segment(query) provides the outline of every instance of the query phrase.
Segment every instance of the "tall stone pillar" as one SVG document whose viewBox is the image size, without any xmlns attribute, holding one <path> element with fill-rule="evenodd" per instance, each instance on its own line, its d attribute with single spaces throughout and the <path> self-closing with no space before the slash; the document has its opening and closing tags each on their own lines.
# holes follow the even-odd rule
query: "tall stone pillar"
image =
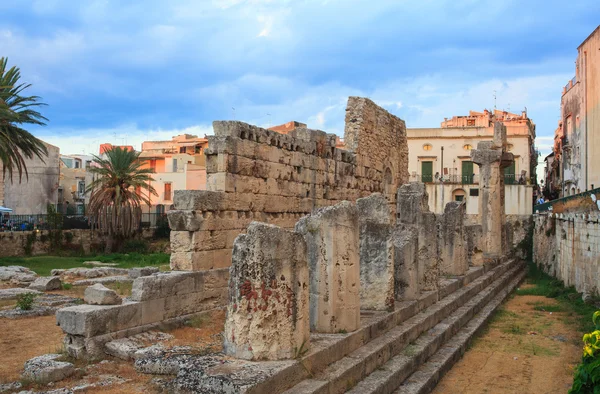
<svg viewBox="0 0 600 394">
<path fill-rule="evenodd" d="M 360 328 L 360 276 L 359 253 L 359 234 L 358 215 L 356 206 L 346 200 L 334 206 L 322 208 L 303 218 L 296 225 L 296 231 L 303 234 L 307 247 L 310 276 L 310 325 L 312 331 L 327 333 L 336 333 L 342 331 L 350 332 Z"/>
<path fill-rule="evenodd" d="M 306 243 L 301 235 L 275 226 L 253 221 L 249 226 L 246 234 L 238 236 L 234 243 L 229 285 L 229 298 L 224 333 L 224 353 L 241 359 L 254 360 L 270 360 L 291 359 L 308 349 L 310 332 L 309 325 L 309 299 L 308 288 L 309 280 Z"/>
<path fill-rule="evenodd" d="M 505 190 L 503 169 L 511 165 L 514 160 L 512 153 L 506 152 L 507 141 L 506 136 L 506 127 L 500 122 L 494 122 L 494 140 L 479 142 L 476 149 L 471 152 L 472 161 L 479 165 L 480 174 L 479 185 L 479 211 L 483 235 L 483 252 L 484 264 L 496 261 L 502 256 L 503 234 L 503 226 L 505 222 Z"/>
<path fill-rule="evenodd" d="M 368 197 L 357 200 L 360 232 L 360 289 L 361 309 L 370 310 L 387 310 L 394 308 L 394 248 L 392 240 L 392 229 L 389 204 L 386 198 L 379 192 Z"/>
</svg>

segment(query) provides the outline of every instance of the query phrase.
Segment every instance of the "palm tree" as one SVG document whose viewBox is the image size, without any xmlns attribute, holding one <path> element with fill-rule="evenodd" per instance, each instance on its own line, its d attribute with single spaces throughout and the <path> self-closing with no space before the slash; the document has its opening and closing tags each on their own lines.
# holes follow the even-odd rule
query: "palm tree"
<svg viewBox="0 0 600 394">
<path fill-rule="evenodd" d="M 149 184 L 153 179 L 150 174 L 154 172 L 151 168 L 142 168 L 143 162 L 139 157 L 140 153 L 118 147 L 114 147 L 106 152 L 106 159 L 94 155 L 95 166 L 90 167 L 90 172 L 98 177 L 88 186 L 87 191 L 91 193 L 88 210 L 101 232 L 107 235 L 106 253 L 109 253 L 120 246 L 121 242 L 135 233 L 141 220 L 141 210 L 142 204 L 150 205 L 149 194 L 157 195 L 156 190 Z M 142 189 L 147 190 L 145 194 L 141 192 Z"/>
<path fill-rule="evenodd" d="M 14 171 L 18 172 L 19 182 L 24 174 L 28 179 L 28 174 L 25 160 L 37 156 L 44 161 L 43 157 L 47 156 L 47 149 L 43 142 L 21 127 L 26 124 L 45 125 L 46 118 L 36 111 L 36 107 L 46 105 L 38 101 L 39 96 L 22 96 L 23 91 L 32 85 L 19 82 L 20 76 L 20 69 L 14 66 L 7 70 L 7 58 L 0 57 L 0 161 L 2 165 L 3 180 L 8 174 L 12 183 Z"/>
</svg>

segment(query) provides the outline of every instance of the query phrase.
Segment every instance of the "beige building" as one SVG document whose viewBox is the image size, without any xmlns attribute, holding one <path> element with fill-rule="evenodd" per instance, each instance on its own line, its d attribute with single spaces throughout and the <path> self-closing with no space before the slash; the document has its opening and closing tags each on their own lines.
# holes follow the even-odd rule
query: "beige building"
<svg viewBox="0 0 600 394">
<path fill-rule="evenodd" d="M 60 155 L 60 177 L 58 195 L 57 211 L 66 214 L 78 214 L 83 215 L 85 212 L 85 208 L 89 202 L 90 193 L 86 193 L 86 189 L 93 182 L 93 176 L 88 170 L 93 162 L 93 157 L 88 155 Z"/>
<path fill-rule="evenodd" d="M 140 157 L 146 160 L 146 166 L 155 169 L 153 187 L 157 190 L 158 196 L 150 196 L 151 204 L 150 213 L 162 213 L 170 209 L 173 202 L 173 190 L 206 190 L 206 162 L 204 151 L 208 145 L 208 140 L 194 135 L 184 134 L 173 137 L 171 141 L 147 141 L 142 143 L 142 151 Z"/>
<path fill-rule="evenodd" d="M 506 214 L 531 215 L 535 182 L 535 168 L 537 164 L 537 154 L 534 147 L 535 125 L 524 112 L 520 115 L 502 111 L 491 112 L 486 110 L 482 112 L 470 111 L 469 116 L 456 116 L 450 119 L 445 119 L 440 128 L 423 128 L 407 129 L 409 153 L 409 174 L 411 182 L 426 182 L 429 196 L 429 205 L 434 212 L 441 213 L 448 201 L 466 201 L 468 214 L 479 214 L 478 201 L 479 168 L 471 160 L 471 150 L 476 148 L 479 142 L 493 140 L 493 119 L 502 121 L 507 129 L 508 149 L 515 157 L 515 163 L 506 169 L 504 174 L 506 199 Z"/>
<path fill-rule="evenodd" d="M 18 175 L 14 173 L 12 183 L 8 175 L 4 180 L 0 175 L 0 205 L 12 209 L 12 215 L 18 215 L 22 214 L 26 215 L 43 214 L 47 213 L 47 204 L 56 205 L 58 200 L 59 176 L 60 171 L 59 166 L 59 148 L 44 142 L 49 154 L 43 160 L 35 156 L 30 159 L 25 159 L 28 174 L 27 178 L 24 174 L 21 182 L 19 182 Z"/>
<path fill-rule="evenodd" d="M 572 195 L 593 188 L 600 187 L 600 159 L 594 154 L 600 151 L 600 25 L 582 43 L 578 48 L 578 55 L 576 61 L 575 77 L 567 83 L 563 89 L 561 101 L 561 121 L 555 133 L 555 161 L 553 165 L 558 172 L 560 178 L 558 187 L 561 197 Z"/>
</svg>

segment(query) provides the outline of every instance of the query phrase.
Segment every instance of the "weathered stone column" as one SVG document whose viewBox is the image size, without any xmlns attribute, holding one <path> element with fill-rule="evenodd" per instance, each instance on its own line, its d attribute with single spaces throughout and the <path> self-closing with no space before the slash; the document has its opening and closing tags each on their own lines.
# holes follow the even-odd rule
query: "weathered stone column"
<svg viewBox="0 0 600 394">
<path fill-rule="evenodd" d="M 440 269 L 442 274 L 449 275 L 464 275 L 469 267 L 467 245 L 464 232 L 464 221 L 466 210 L 466 204 L 463 202 L 448 202 L 445 207 L 444 214 L 439 216 L 440 224 L 440 238 L 439 242 L 440 256 Z"/>
<path fill-rule="evenodd" d="M 234 243 L 229 285 L 229 300 L 225 325 L 224 349 L 226 354 L 249 360 L 274 360 L 294 358 L 309 348 L 309 295 L 308 290 L 309 280 L 306 244 L 302 235 L 263 223 L 254 222 L 249 225 L 247 234 L 239 235 Z"/>
<path fill-rule="evenodd" d="M 382 194 L 377 193 L 357 200 L 360 236 L 360 295 L 361 309 L 370 310 L 387 310 L 394 307 L 394 249 L 391 237 L 392 230 L 390 212 L 388 202 Z"/>
<path fill-rule="evenodd" d="M 396 276 L 396 298 L 402 295 L 402 299 L 413 299 L 422 291 L 438 290 L 439 279 L 438 229 L 436 215 L 429 211 L 428 198 L 425 185 L 421 183 L 410 183 L 402 186 L 398 189 L 397 206 L 397 224 L 394 237 L 395 252 L 397 256 L 395 264 Z"/>
<path fill-rule="evenodd" d="M 506 147 L 506 127 L 500 122 L 494 122 L 494 137 L 493 141 L 478 142 L 477 149 L 471 152 L 472 161 L 479 165 L 480 172 L 479 187 L 480 192 L 479 199 L 479 211 L 484 239 L 483 244 L 484 264 L 496 261 L 502 256 L 503 234 L 503 226 L 505 222 L 505 192 L 503 168 L 507 167 L 514 161 L 513 154 L 505 151 Z"/>
<path fill-rule="evenodd" d="M 342 331 L 354 331 L 360 327 L 360 276 L 359 253 L 359 235 L 358 214 L 356 206 L 346 200 L 334 206 L 322 208 L 303 218 L 296 225 L 296 231 L 304 235 L 307 245 L 310 276 L 310 322 L 311 330 L 326 333 L 336 333 Z"/>
</svg>

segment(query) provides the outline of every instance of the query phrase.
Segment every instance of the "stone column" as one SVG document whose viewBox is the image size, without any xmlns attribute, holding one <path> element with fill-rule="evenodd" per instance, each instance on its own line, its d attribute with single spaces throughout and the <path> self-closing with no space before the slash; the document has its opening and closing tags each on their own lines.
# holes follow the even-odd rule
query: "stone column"
<svg viewBox="0 0 600 394">
<path fill-rule="evenodd" d="M 225 325 L 224 350 L 226 354 L 249 360 L 269 360 L 292 359 L 305 352 L 309 346 L 309 295 L 308 290 L 309 280 L 306 244 L 302 235 L 282 229 L 276 226 L 253 222 L 248 227 L 247 234 L 238 236 L 234 243 L 229 285 L 229 300 Z"/>
<path fill-rule="evenodd" d="M 411 299 L 418 296 L 419 292 L 437 290 L 439 285 L 438 227 L 435 213 L 429 211 L 428 200 L 425 184 L 421 183 L 410 183 L 401 186 L 398 190 L 397 205 L 397 225 L 394 236 L 394 242 L 397 254 L 396 263 L 396 298 L 403 294 L 403 299 Z"/>
<path fill-rule="evenodd" d="M 322 208 L 303 218 L 296 225 L 296 231 L 304 235 L 307 245 L 310 276 L 310 322 L 311 330 L 326 333 L 350 332 L 360 328 L 360 276 L 359 253 L 359 235 L 358 214 L 356 206 L 346 200 L 334 206 Z"/>
<path fill-rule="evenodd" d="M 440 256 L 440 270 L 443 275 L 464 275 L 469 267 L 467 245 L 464 232 L 464 220 L 466 212 L 466 204 L 463 202 L 457 202 L 453 201 L 446 204 L 444 214 L 439 216 L 440 226 L 440 238 L 439 242 Z"/>
<path fill-rule="evenodd" d="M 391 237 L 391 220 L 388 202 L 382 194 L 377 193 L 357 200 L 357 204 L 359 219 L 360 241 L 360 295 L 361 309 L 370 310 L 388 310 L 394 308 L 394 249 Z"/>
<path fill-rule="evenodd" d="M 506 127 L 500 122 L 494 122 L 494 137 L 493 141 L 478 142 L 477 149 L 471 152 L 472 161 L 479 165 L 480 172 L 479 187 L 479 211 L 483 235 L 483 252 L 484 264 L 496 261 L 502 256 L 503 234 L 503 226 L 505 222 L 505 193 L 503 169 L 511 164 L 514 160 L 512 153 L 506 152 Z"/>
</svg>

